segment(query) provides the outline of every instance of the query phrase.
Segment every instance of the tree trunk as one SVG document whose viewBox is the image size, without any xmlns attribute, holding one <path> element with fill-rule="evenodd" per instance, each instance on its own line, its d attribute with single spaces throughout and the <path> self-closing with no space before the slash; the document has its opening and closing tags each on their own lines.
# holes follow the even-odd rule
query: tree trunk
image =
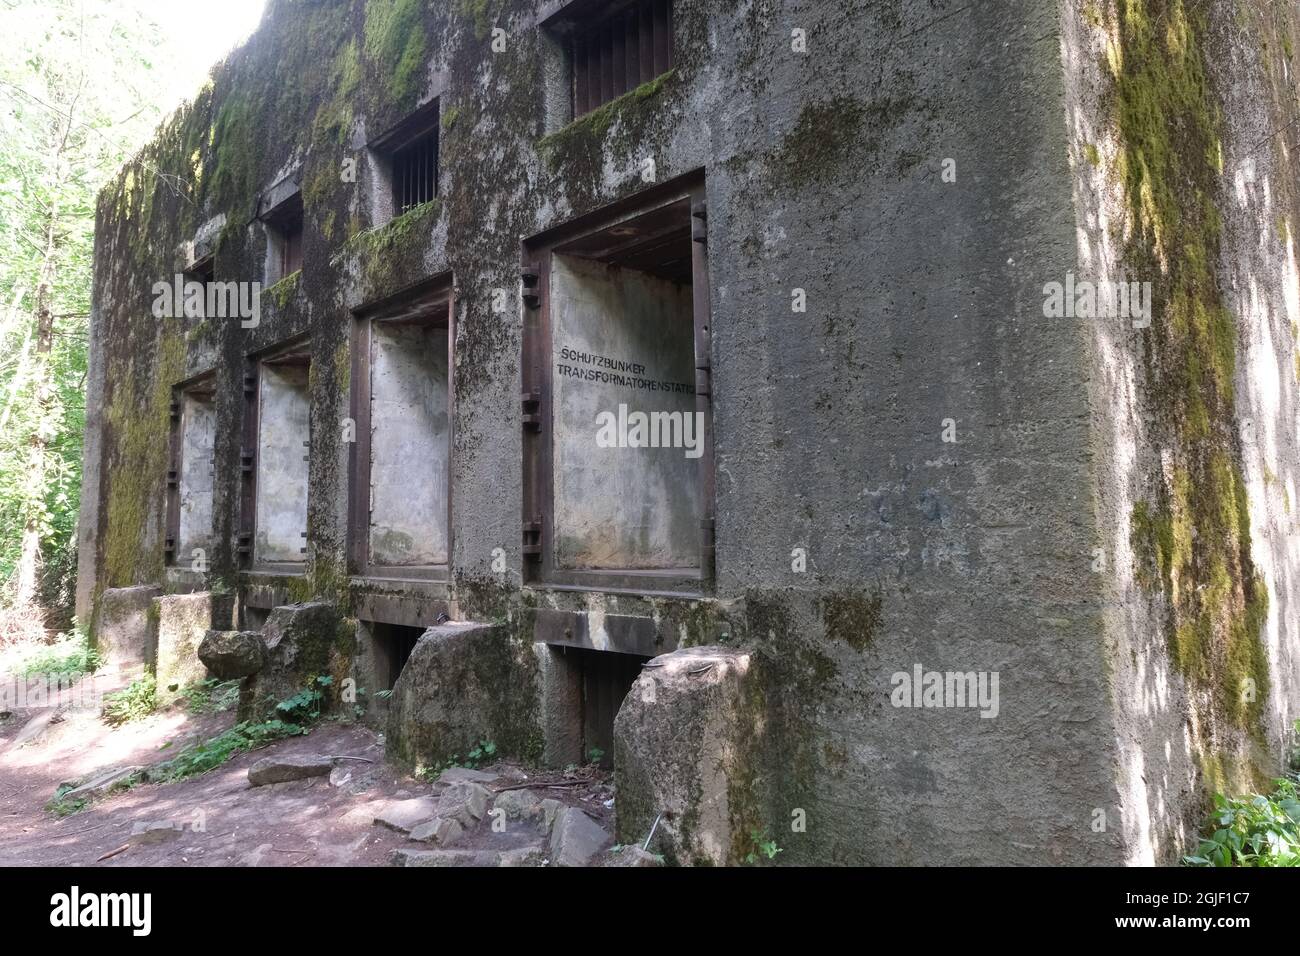
<svg viewBox="0 0 1300 956">
<path fill-rule="evenodd" d="M 44 231 L 44 250 L 33 307 L 33 317 L 35 330 L 31 372 L 35 387 L 36 417 L 30 438 L 24 500 L 25 515 L 20 555 L 15 571 L 12 604 L 17 609 L 32 610 L 38 607 L 38 582 L 41 563 L 41 544 L 45 521 L 45 486 L 48 467 L 48 446 L 53 424 L 50 420 L 53 394 L 50 357 L 53 341 L 53 284 L 59 251 L 59 188 L 58 175 L 67 131 L 54 128 L 52 138 L 51 175 L 54 180 Z M 69 112 L 67 120 L 70 128 L 72 118 Z"/>
</svg>

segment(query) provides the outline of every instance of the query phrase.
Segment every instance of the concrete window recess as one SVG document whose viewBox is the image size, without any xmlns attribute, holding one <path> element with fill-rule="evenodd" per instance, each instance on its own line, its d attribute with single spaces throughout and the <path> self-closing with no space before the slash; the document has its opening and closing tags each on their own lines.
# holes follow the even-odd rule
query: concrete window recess
<svg viewBox="0 0 1300 956">
<path fill-rule="evenodd" d="M 383 224 L 439 197 L 439 100 L 435 98 L 368 143 L 367 150 L 375 185 L 372 197 L 372 218 L 375 223 Z"/>
<path fill-rule="evenodd" d="M 600 0 L 587 0 L 567 5 L 545 26 L 560 39 L 565 51 L 573 117 L 577 118 L 662 75 L 673 67 L 673 5 L 671 0 L 636 0 L 630 3 L 610 4 Z"/>
<path fill-rule="evenodd" d="M 294 181 L 287 181 L 272 188 L 259 205 L 259 216 L 266 230 L 267 248 L 264 272 L 266 285 L 274 284 L 300 270 L 303 262 L 304 209 L 301 192 Z"/>
<path fill-rule="evenodd" d="M 255 503 L 254 560 L 258 565 L 302 563 L 305 559 L 310 435 L 309 371 L 310 358 L 305 346 L 259 361 L 257 378 L 257 431 L 254 499 Z"/>
<path fill-rule="evenodd" d="M 354 562 L 359 571 L 383 576 L 437 577 L 447 562 L 449 553 L 451 354 L 451 281 L 439 281 L 432 290 L 358 320 L 353 376 L 356 431 L 353 522 L 352 526 Z"/>
<path fill-rule="evenodd" d="M 707 359 L 697 359 L 701 331 L 707 329 L 707 280 L 702 243 L 692 240 L 692 198 L 682 195 L 548 246 L 541 254 L 541 308 L 550 331 L 531 343 L 537 369 L 546 353 L 548 373 L 535 386 L 538 406 L 534 466 L 545 489 L 538 504 L 550 512 L 553 535 L 540 546 L 541 576 L 568 583 L 592 575 L 657 575 L 698 584 L 701 576 L 705 509 L 711 507 L 708 397 L 697 388 L 697 367 L 708 368 Z"/>
<path fill-rule="evenodd" d="M 207 375 L 189 384 L 178 387 L 173 401 L 172 462 L 168 477 L 168 513 L 169 523 L 167 549 L 170 563 L 183 566 L 196 566 L 197 570 L 205 569 L 213 530 L 214 450 L 216 426 L 216 410 L 214 398 L 214 376 Z"/>
</svg>

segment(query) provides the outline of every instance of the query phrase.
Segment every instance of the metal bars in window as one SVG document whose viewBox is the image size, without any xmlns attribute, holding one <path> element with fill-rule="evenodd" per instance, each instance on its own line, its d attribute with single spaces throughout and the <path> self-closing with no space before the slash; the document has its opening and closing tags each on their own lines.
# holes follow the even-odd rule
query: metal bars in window
<svg viewBox="0 0 1300 956">
<path fill-rule="evenodd" d="M 671 0 L 639 0 L 630 6 L 574 34 L 572 42 L 574 117 L 579 117 L 668 71 L 673 65 Z"/>
<path fill-rule="evenodd" d="M 395 214 L 399 215 L 435 198 L 437 194 L 437 164 L 438 142 L 436 129 L 395 151 L 392 158 L 392 174 Z"/>
</svg>

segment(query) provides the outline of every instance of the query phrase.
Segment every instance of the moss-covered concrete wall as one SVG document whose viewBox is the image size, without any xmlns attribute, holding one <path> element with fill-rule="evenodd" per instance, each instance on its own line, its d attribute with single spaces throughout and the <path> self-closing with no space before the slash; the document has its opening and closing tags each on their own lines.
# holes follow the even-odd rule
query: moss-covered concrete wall
<svg viewBox="0 0 1300 956">
<path fill-rule="evenodd" d="M 673 71 L 573 123 L 566 123 L 560 49 L 537 21 L 561 0 L 273 0 L 261 28 L 100 196 L 81 585 L 83 608 L 105 587 L 163 580 L 192 587 L 162 565 L 165 441 L 171 385 L 210 368 L 217 374 L 216 537 L 208 584 L 338 602 L 349 615 L 364 596 L 397 600 L 402 587 L 351 582 L 346 553 L 350 311 L 442 273 L 455 275 L 451 581 L 410 598 L 426 614 L 445 605 L 454 618 L 504 623 L 525 643 L 539 608 L 646 616 L 676 644 L 747 643 L 771 680 L 753 707 L 753 754 L 732 801 L 783 847 L 782 862 L 1111 862 L 1142 855 L 1156 836 L 1129 825 L 1133 741 L 1159 750 L 1158 731 L 1131 718 L 1122 633 L 1174 640 L 1155 624 L 1162 599 L 1179 624 L 1240 625 L 1227 666 L 1262 675 L 1250 629 L 1266 621 L 1270 668 L 1295 634 L 1280 628 L 1280 575 L 1296 580 L 1294 550 L 1263 560 L 1282 528 L 1259 526 L 1264 471 L 1231 442 L 1196 445 L 1250 405 L 1223 342 L 1234 286 L 1214 276 L 1224 246 L 1209 241 L 1165 283 L 1191 300 L 1183 325 L 1156 325 L 1151 352 L 1168 358 L 1166 386 L 1189 399 L 1169 418 L 1106 385 L 1093 330 L 1043 319 L 1042 284 L 1085 266 L 1076 228 L 1094 229 L 1087 203 L 1075 204 L 1081 175 L 1109 176 L 1119 210 L 1152 203 L 1146 230 L 1113 249 L 1113 262 L 1151 263 L 1163 240 L 1185 247 L 1211 230 L 1223 175 L 1185 167 L 1158 130 L 1142 132 L 1152 96 L 1194 111 L 1200 74 L 1142 79 L 1127 92 L 1094 55 L 1095 99 L 1080 107 L 1072 44 L 1092 19 L 1054 0 L 794 3 L 781 0 L 675 0 Z M 520 239 L 644 190 L 647 158 L 657 183 L 703 170 L 708 195 L 716 497 L 717 587 L 697 599 L 574 592 L 521 586 Z M 293 579 L 253 580 L 236 556 L 245 356 L 302 334 L 312 353 L 312 434 L 306 573 Z M 260 280 L 267 238 L 254 218 L 259 195 L 289 173 L 298 175 L 305 208 L 304 269 L 264 294 L 259 326 L 152 318 L 150 287 L 183 267 L 187 242 L 213 233 L 217 280 Z M 435 96 L 441 119 L 440 197 L 383 226 L 375 222 L 377 174 L 364 145 Z M 891 677 L 923 668 L 1000 673 L 1000 713 L 893 707 Z M 1160 596 L 1189 580 L 1172 543 L 1194 519 L 1212 532 L 1218 563 L 1202 581 L 1228 581 L 1213 609 Z M 1092 569 L 1099 546 L 1118 568 L 1139 501 L 1147 504 L 1149 589 L 1124 591 Z M 1150 135 L 1177 185 L 1148 199 L 1117 144 Z M 1123 469 L 1104 464 L 1117 418 L 1137 422 Z M 1189 641 L 1179 659 L 1213 686 L 1221 662 Z M 1277 737 L 1276 706 L 1221 716 L 1225 728 L 1258 719 Z M 1215 497 L 1180 511 L 1178 470 Z M 1223 135 L 1201 121 L 1188 127 L 1197 157 Z M 1152 468 L 1163 447 L 1176 449 L 1163 493 Z M 1275 436 L 1285 408 L 1258 412 Z M 1112 134 L 1077 135 L 1083 115 Z"/>
<path fill-rule="evenodd" d="M 1299 23 L 1293 8 L 1254 2 L 1193 4 L 1176 0 L 1064 3 L 1063 44 L 1079 226 L 1080 278 L 1150 281 L 1153 307 L 1149 328 L 1118 321 L 1087 323 L 1094 350 L 1092 388 L 1099 550 L 1106 554 L 1108 661 L 1119 743 L 1118 762 L 1127 858 L 1135 862 L 1171 861 L 1194 839 L 1210 792 L 1258 789 L 1276 772 L 1300 702 L 1297 535 L 1291 500 L 1297 483 L 1297 278 L 1291 229 L 1297 213 L 1296 124 L 1300 102 L 1291 42 Z"/>
</svg>

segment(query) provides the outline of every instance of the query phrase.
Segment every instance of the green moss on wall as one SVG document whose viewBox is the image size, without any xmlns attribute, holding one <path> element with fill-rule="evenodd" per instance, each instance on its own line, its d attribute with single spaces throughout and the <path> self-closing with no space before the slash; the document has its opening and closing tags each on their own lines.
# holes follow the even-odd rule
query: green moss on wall
<svg viewBox="0 0 1300 956">
<path fill-rule="evenodd" d="M 573 121 L 561 129 L 540 139 L 538 146 L 552 172 L 579 164 L 580 168 L 601 168 L 598 158 L 603 152 L 608 134 L 616 127 L 624 131 L 623 142 L 642 142 L 646 128 L 658 107 L 659 95 L 676 80 L 676 71 L 670 70 Z"/>
<path fill-rule="evenodd" d="M 1248 503 L 1236 448 L 1234 394 L 1236 327 L 1215 273 L 1220 241 L 1220 219 L 1215 204 L 1222 169 L 1221 116 L 1206 71 L 1207 21 L 1202 9 L 1179 0 L 1125 0 L 1118 5 L 1114 40 L 1109 51 L 1120 149 L 1117 171 L 1124 190 L 1133 231 L 1125 256 L 1136 280 L 1152 281 L 1155 312 L 1146 336 L 1147 407 L 1155 440 L 1174 467 L 1153 475 L 1154 500 L 1137 504 L 1132 515 L 1132 543 L 1138 559 L 1138 582 L 1166 593 L 1171 611 L 1168 626 L 1170 653 L 1180 672 L 1212 702 L 1202 727 L 1209 736 L 1217 718 L 1244 729 L 1256 730 L 1268 689 L 1268 669 L 1259 632 L 1269 607 L 1267 591 L 1252 562 Z"/>
<path fill-rule="evenodd" d="M 150 386 L 141 403 L 136 391 L 137 369 L 126 359 L 109 375 L 115 385 L 104 415 L 113 451 L 106 465 L 106 507 L 103 522 L 103 571 L 101 579 L 105 587 L 120 587 L 160 581 L 163 570 L 164 477 L 167 469 L 170 426 L 171 384 L 184 378 L 185 338 L 175 329 L 161 329 L 153 366 L 146 371 Z"/>
<path fill-rule="evenodd" d="M 364 52 L 380 78 L 388 99 L 393 102 L 411 105 L 422 91 L 426 61 L 425 54 L 427 44 L 420 0 L 371 0 L 365 6 Z"/>
</svg>

